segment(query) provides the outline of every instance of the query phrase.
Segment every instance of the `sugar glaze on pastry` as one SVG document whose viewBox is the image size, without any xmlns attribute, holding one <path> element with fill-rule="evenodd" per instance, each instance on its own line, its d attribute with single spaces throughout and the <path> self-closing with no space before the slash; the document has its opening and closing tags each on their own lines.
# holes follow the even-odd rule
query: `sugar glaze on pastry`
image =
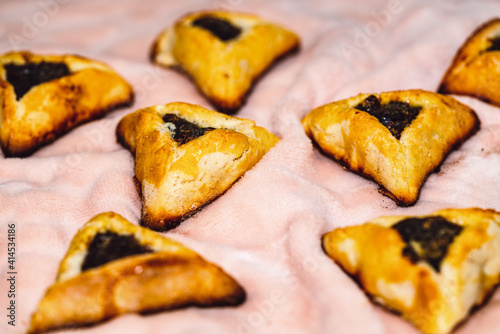
<svg viewBox="0 0 500 334">
<path fill-rule="evenodd" d="M 387 92 L 376 94 L 360 94 L 354 97 L 324 105 L 313 110 L 303 118 L 302 123 L 307 135 L 327 154 L 347 166 L 350 170 L 372 179 L 383 187 L 383 192 L 395 200 L 398 205 L 407 206 L 415 204 L 418 199 L 420 189 L 426 178 L 443 160 L 447 154 L 479 129 L 479 121 L 474 111 L 451 97 L 421 90 Z"/>
<path fill-rule="evenodd" d="M 0 118 L 0 144 L 5 156 L 23 157 L 31 154 L 39 148 L 48 144 L 77 125 L 103 116 L 108 111 L 114 108 L 131 104 L 133 100 L 133 89 L 127 82 L 108 66 L 103 63 L 75 55 L 39 55 L 24 51 L 7 53 L 0 56 Z"/>
<path fill-rule="evenodd" d="M 188 73 L 202 93 L 208 98 L 219 111 L 230 113 L 237 111 L 241 106 L 245 97 L 256 79 L 276 60 L 282 56 L 298 48 L 299 40 L 294 33 L 275 24 L 268 22 L 254 15 L 222 11 L 203 11 L 186 15 L 178 20 L 173 26 L 161 32 L 154 42 L 151 51 L 151 58 L 153 62 L 161 66 L 178 68 Z"/>
<path fill-rule="evenodd" d="M 139 110 L 124 117 L 117 126 L 117 134 L 119 141 L 135 155 L 135 173 L 143 200 L 141 224 L 156 230 L 167 230 L 175 227 L 182 221 L 222 194 L 248 170 L 254 166 L 279 139 L 266 129 L 256 126 L 253 121 L 230 116 L 195 105 L 177 102 L 164 105 L 159 105 Z"/>
<path fill-rule="evenodd" d="M 162 236 L 150 230 L 132 224 L 116 213 L 108 212 L 95 216 L 80 229 L 72 240 L 67 253 L 60 265 L 56 281 L 46 292 L 32 318 L 29 333 L 39 333 L 52 330 L 92 325 L 125 313 L 147 313 L 174 309 L 190 306 L 237 306 L 245 300 L 245 291 L 235 280 L 220 268 L 204 259 L 198 254 L 179 243 Z"/>
<path fill-rule="evenodd" d="M 455 326 L 466 319 L 472 308 L 483 303 L 491 293 L 500 280 L 500 213 L 490 210 L 472 208 L 468 209 L 447 209 L 420 216 L 392 216 L 376 218 L 362 225 L 339 228 L 323 235 L 323 247 L 328 256 L 357 281 L 361 286 L 375 301 L 400 314 L 426 334 L 445 334 L 453 330 Z"/>
</svg>

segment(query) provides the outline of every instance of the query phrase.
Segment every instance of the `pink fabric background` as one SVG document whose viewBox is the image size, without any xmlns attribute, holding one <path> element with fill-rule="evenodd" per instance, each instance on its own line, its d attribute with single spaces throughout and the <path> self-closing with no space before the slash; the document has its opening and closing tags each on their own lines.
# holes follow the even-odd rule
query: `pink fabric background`
<svg viewBox="0 0 500 334">
<path fill-rule="evenodd" d="M 139 108 L 176 101 L 184 101 L 210 107 L 188 79 L 176 72 L 152 66 L 148 61 L 148 49 L 155 36 L 164 28 L 189 11 L 219 8 L 255 13 L 288 27 L 300 35 L 302 42 L 301 52 L 281 62 L 261 79 L 238 116 L 251 119 L 282 137 L 282 141 L 224 195 L 166 235 L 182 242 L 225 269 L 245 287 L 249 299 L 237 308 L 191 308 L 145 316 L 129 314 L 89 328 L 67 331 L 73 333 L 219 333 L 223 334 L 272 333 L 340 333 L 407 334 L 418 333 L 411 325 L 371 303 L 357 286 L 322 252 L 320 240 L 322 234 L 336 227 L 357 224 L 381 215 L 394 214 L 424 214 L 446 207 L 479 207 L 500 210 L 500 109 L 471 98 L 457 98 L 475 109 L 482 122 L 481 130 L 445 161 L 439 172 L 429 177 L 422 190 L 419 202 L 411 208 L 401 208 L 379 193 L 376 184 L 347 171 L 314 149 L 300 126 L 300 120 L 311 108 L 359 93 L 415 88 L 435 90 L 457 49 L 474 28 L 500 13 L 500 1 L 409 0 L 349 1 L 282 1 L 225 0 L 141 1 L 53 0 L 25 1 L 3 0 L 0 4 L 0 52 L 18 49 L 55 53 L 76 53 L 106 62 L 124 76 L 136 88 L 137 100 L 131 108 L 114 111 L 102 119 L 79 127 L 27 159 L 0 158 L 0 329 L 0 333 L 24 333 L 28 327 L 30 316 L 48 287 L 53 283 L 59 263 L 78 228 L 93 216 L 104 211 L 115 211 L 136 224 L 139 220 L 141 203 L 133 182 L 133 160 L 131 154 L 116 142 L 114 131 L 119 118 Z M 15 328 L 7 325 L 6 236 L 8 223 L 16 223 L 17 316 Z M 500 291 L 489 303 L 458 329 L 457 333 L 500 333 Z"/>
</svg>

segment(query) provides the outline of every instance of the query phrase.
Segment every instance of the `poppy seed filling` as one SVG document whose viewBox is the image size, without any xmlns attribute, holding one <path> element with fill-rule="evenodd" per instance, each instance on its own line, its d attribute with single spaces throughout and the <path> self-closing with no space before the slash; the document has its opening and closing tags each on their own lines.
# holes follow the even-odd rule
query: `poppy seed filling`
<svg viewBox="0 0 500 334">
<path fill-rule="evenodd" d="M 129 256 L 154 252 L 149 247 L 140 244 L 133 235 L 122 235 L 109 231 L 103 232 L 105 233 L 100 232 L 96 234 L 90 243 L 88 249 L 87 254 L 81 267 L 82 272 L 83 271 L 101 266 L 110 262 L 116 260 Z"/>
<path fill-rule="evenodd" d="M 208 127 L 204 128 L 183 119 L 174 114 L 165 114 L 163 117 L 163 121 L 166 123 L 172 123 L 175 127 L 172 138 L 179 144 L 179 146 L 184 144 L 203 135 L 208 132 L 213 130 L 216 128 Z"/>
<path fill-rule="evenodd" d="M 241 28 L 235 26 L 227 20 L 220 18 L 207 15 L 200 17 L 192 22 L 193 25 L 203 28 L 211 32 L 215 36 L 222 41 L 226 42 L 239 36 L 241 32 Z"/>
<path fill-rule="evenodd" d="M 496 51 L 500 51 L 500 36 L 492 38 L 490 40 L 492 44 L 486 50 L 486 52 Z"/>
<path fill-rule="evenodd" d="M 14 88 L 17 100 L 20 100 L 32 87 L 40 84 L 46 82 L 60 78 L 67 75 L 71 74 L 67 65 L 63 62 L 47 62 L 43 61 L 39 63 L 29 63 L 21 65 L 11 63 L 3 66 L 6 72 L 6 79 Z"/>
<path fill-rule="evenodd" d="M 462 231 L 463 227 L 450 222 L 441 216 L 432 216 L 424 218 L 411 218 L 400 221 L 391 227 L 397 231 L 406 244 L 402 252 L 405 257 L 409 259 L 412 263 L 416 263 L 420 261 L 425 261 L 430 265 L 438 272 L 440 272 L 440 265 L 447 253 L 450 245 L 453 241 Z"/>
<path fill-rule="evenodd" d="M 395 138 L 399 140 L 404 129 L 411 124 L 411 123 L 418 115 L 422 107 L 418 106 L 410 106 L 409 103 L 397 101 L 391 101 L 386 104 L 381 104 L 379 99 L 375 95 L 370 95 L 365 100 L 358 104 L 355 108 L 362 111 L 366 112 L 380 120 L 378 121 L 387 128 Z"/>
</svg>

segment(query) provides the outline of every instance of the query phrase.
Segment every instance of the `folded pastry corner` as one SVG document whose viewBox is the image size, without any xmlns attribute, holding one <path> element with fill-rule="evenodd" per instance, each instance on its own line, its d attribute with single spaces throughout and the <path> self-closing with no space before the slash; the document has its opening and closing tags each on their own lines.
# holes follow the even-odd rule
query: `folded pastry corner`
<svg viewBox="0 0 500 334">
<path fill-rule="evenodd" d="M 242 105 L 245 97 L 258 77 L 275 61 L 285 55 L 299 48 L 299 39 L 296 34 L 277 25 L 266 21 L 254 15 L 218 10 L 214 11 L 203 11 L 189 14 L 181 18 L 172 26 L 161 32 L 152 45 L 150 56 L 152 62 L 165 67 L 177 68 L 188 74 L 194 81 L 198 88 L 219 111 L 230 114 L 236 112 Z"/>
<path fill-rule="evenodd" d="M 450 94 L 465 95 L 474 97 L 497 106 L 500 106 L 500 62 L 500 18 L 495 18 L 485 23 L 476 29 L 463 44 L 455 56 L 450 66 L 444 76 L 438 91 L 444 94 Z"/>
<path fill-rule="evenodd" d="M 143 202 L 141 224 L 156 230 L 166 230 L 176 227 L 181 221 L 197 211 L 223 193 L 248 170 L 254 166 L 279 139 L 266 129 L 256 126 L 253 121 L 230 116 L 187 103 L 176 102 L 165 105 L 159 105 L 139 110 L 124 117 L 117 126 L 117 139 L 135 155 L 135 172 Z"/>
<path fill-rule="evenodd" d="M 396 216 L 380 217 L 367 222 L 363 225 L 338 228 L 324 235 L 322 242 L 326 254 L 359 283 L 366 293 L 376 302 L 401 315 L 424 333 L 429 334 L 443 334 L 448 333 L 465 320 L 473 308 L 484 304 L 500 281 L 500 213 L 490 210 L 475 208 L 467 209 L 446 209 L 422 216 Z"/>
<path fill-rule="evenodd" d="M 479 127 L 479 121 L 474 111 L 451 97 L 421 90 L 409 90 L 387 92 L 376 94 L 360 94 L 354 97 L 324 105 L 313 110 L 303 118 L 302 123 L 307 135 L 327 154 L 346 166 L 352 171 L 374 180 L 382 187 L 381 191 L 392 198 L 401 206 L 410 206 L 415 204 L 418 199 L 421 187 L 428 175 L 438 167 L 448 153 L 477 131 Z"/>
<path fill-rule="evenodd" d="M 131 104 L 134 96 L 132 86 L 104 63 L 73 55 L 39 55 L 24 51 L 6 53 L 0 56 L 0 134 L 0 143 L 5 157 L 24 157 L 30 155 L 39 148 L 52 142 L 57 138 L 79 124 L 101 117 L 107 112 L 114 108 Z"/>
<path fill-rule="evenodd" d="M 212 306 L 237 306 L 245 300 L 245 291 L 234 279 L 217 266 L 208 262 L 199 255 L 181 244 L 160 235 L 148 229 L 132 224 L 116 213 L 108 212 L 95 216 L 80 229 L 72 240 L 68 251 L 60 265 L 56 281 L 46 292 L 37 309 L 32 316 L 29 333 L 40 333 L 52 330 L 92 325 L 125 313 L 147 313 L 193 306 L 207 307 Z"/>
</svg>

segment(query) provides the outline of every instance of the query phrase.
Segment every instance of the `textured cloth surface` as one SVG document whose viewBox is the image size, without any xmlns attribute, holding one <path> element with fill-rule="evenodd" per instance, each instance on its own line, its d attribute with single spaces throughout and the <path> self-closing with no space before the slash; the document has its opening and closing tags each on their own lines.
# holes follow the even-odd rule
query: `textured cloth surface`
<svg viewBox="0 0 500 334">
<path fill-rule="evenodd" d="M 0 333 L 25 333 L 30 317 L 47 289 L 54 281 L 59 264 L 78 228 L 96 214 L 113 210 L 137 225 L 140 215 L 141 203 L 133 181 L 133 156 L 116 142 L 115 128 L 122 116 L 142 107 L 180 101 L 212 107 L 183 74 L 153 66 L 148 59 L 149 47 L 159 32 L 187 12 L 217 8 L 254 13 L 288 27 L 300 36 L 303 45 L 298 53 L 281 61 L 261 78 L 237 116 L 252 119 L 281 137 L 281 141 L 251 170 L 226 193 L 175 229 L 164 234 L 183 243 L 226 270 L 244 286 L 248 296 L 246 303 L 234 308 L 191 308 L 148 315 L 129 314 L 88 328 L 66 331 L 73 333 L 220 333 L 224 334 L 273 333 L 338 333 L 411 334 L 419 332 L 402 319 L 373 304 L 350 278 L 323 253 L 320 240 L 322 235 L 336 227 L 359 224 L 381 215 L 404 214 L 426 214 L 441 208 L 479 207 L 500 210 L 500 109 L 472 98 L 456 97 L 476 111 L 481 121 L 480 131 L 447 157 L 439 171 L 429 176 L 414 207 L 398 208 L 392 200 L 380 194 L 375 183 L 352 173 L 318 151 L 304 133 L 299 121 L 312 108 L 356 94 L 415 88 L 435 91 L 458 48 L 476 27 L 500 13 L 500 2 L 493 0 L 454 1 L 450 0 L 302 1 L 205 0 L 163 1 L 75 0 L 3 1 L 0 6 L 0 52 L 25 49 L 41 53 L 73 53 L 104 61 L 126 78 L 134 87 L 137 97 L 133 107 L 112 112 L 102 119 L 80 126 L 26 159 L 0 157 L 0 306 Z M 457 333 L 500 333 L 500 291 L 488 303 L 457 329 Z M 16 327 L 7 325 L 7 230 L 13 222 L 16 227 Z"/>
</svg>

